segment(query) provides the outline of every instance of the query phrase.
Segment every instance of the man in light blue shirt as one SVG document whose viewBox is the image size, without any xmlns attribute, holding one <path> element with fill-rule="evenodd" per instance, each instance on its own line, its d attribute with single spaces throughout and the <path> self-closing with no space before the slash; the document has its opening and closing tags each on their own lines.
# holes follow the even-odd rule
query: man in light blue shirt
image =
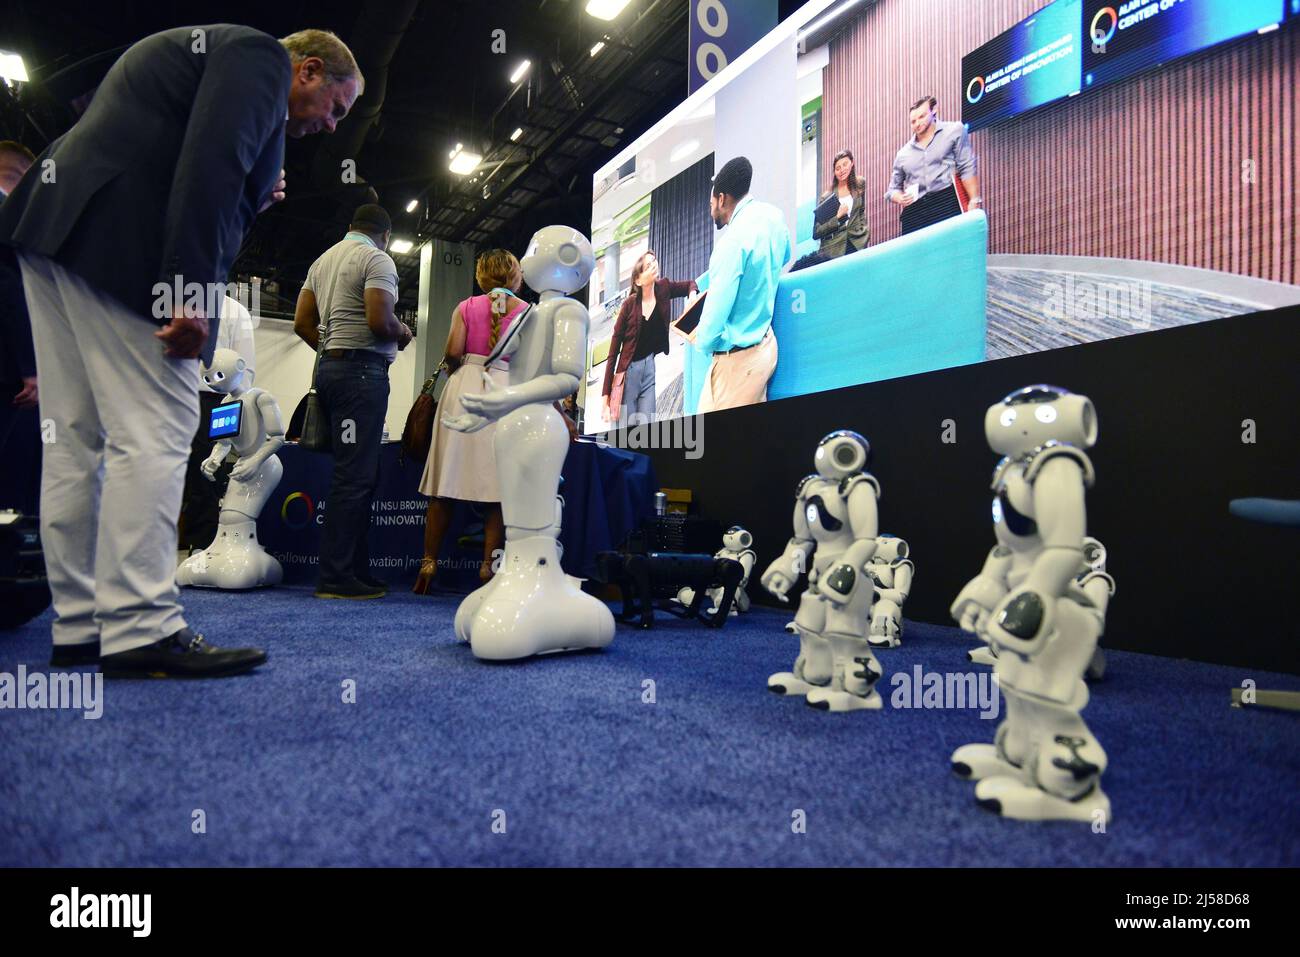
<svg viewBox="0 0 1300 957">
<path fill-rule="evenodd" d="M 728 227 L 713 249 L 707 274 L 697 284 L 708 293 L 695 334 L 695 346 L 714 358 L 697 407 L 700 413 L 766 401 L 767 386 L 778 360 L 777 343 L 771 329 L 778 277 L 792 258 L 789 230 L 782 212 L 774 206 L 748 197 L 752 176 L 751 161 L 739 156 L 725 164 L 714 178 L 709 211 L 718 229 Z"/>
</svg>

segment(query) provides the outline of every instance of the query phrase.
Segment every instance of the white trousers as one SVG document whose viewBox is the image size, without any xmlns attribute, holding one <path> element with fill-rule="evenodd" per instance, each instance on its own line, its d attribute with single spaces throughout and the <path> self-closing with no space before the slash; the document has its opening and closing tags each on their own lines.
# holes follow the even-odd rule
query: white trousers
<svg viewBox="0 0 1300 957">
<path fill-rule="evenodd" d="M 175 581 L 178 519 L 187 460 L 198 421 L 198 361 L 166 358 L 154 323 L 134 314 L 52 260 L 23 252 L 20 257 L 35 346 L 43 446 L 40 529 L 55 613 L 53 640 L 58 646 L 99 641 L 102 655 L 117 653 L 155 642 L 186 627 Z"/>
</svg>

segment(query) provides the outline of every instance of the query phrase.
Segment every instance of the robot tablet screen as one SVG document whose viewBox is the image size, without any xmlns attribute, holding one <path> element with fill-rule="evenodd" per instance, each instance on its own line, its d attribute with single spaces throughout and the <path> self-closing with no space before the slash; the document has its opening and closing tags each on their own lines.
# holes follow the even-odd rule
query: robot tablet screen
<svg viewBox="0 0 1300 957">
<path fill-rule="evenodd" d="M 214 439 L 230 438 L 240 433 L 242 402 L 236 402 L 219 405 L 211 410 L 208 437 Z"/>
</svg>

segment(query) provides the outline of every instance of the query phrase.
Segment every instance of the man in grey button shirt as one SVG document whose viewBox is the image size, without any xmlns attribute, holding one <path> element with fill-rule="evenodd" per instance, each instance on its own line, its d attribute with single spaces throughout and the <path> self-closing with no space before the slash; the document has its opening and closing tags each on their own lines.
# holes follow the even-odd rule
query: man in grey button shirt
<svg viewBox="0 0 1300 957">
<path fill-rule="evenodd" d="M 356 209 L 347 235 L 312 264 L 297 302 L 294 331 L 311 346 L 322 349 L 315 385 L 333 440 L 334 470 L 325 513 L 316 597 L 358 599 L 383 597 L 385 584 L 370 575 L 367 539 L 374 492 L 378 482 L 381 442 L 389 395 L 388 365 L 411 340 L 411 330 L 394 316 L 399 284 L 395 263 L 385 251 L 391 236 L 391 221 L 384 208 L 369 203 Z"/>
<path fill-rule="evenodd" d="M 955 178 L 959 178 L 973 210 L 982 207 L 977 172 L 977 165 L 964 124 L 957 122 L 938 122 L 936 112 L 937 102 L 934 96 L 926 96 L 917 101 L 910 110 L 909 120 L 914 136 L 898 151 L 893 164 L 891 180 L 884 197 L 902 208 L 900 219 L 904 235 L 962 212 L 954 186 Z"/>
</svg>

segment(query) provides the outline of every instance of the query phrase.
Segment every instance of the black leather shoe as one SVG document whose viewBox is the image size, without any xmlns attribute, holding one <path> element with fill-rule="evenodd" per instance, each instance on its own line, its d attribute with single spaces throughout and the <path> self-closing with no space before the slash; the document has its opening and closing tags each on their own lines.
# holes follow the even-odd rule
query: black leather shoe
<svg viewBox="0 0 1300 957">
<path fill-rule="evenodd" d="M 100 646 L 97 640 L 89 643 L 54 645 L 52 651 L 50 663 L 50 667 L 73 667 L 97 664 L 100 660 Z"/>
<path fill-rule="evenodd" d="M 268 658 L 264 651 L 252 648 L 234 649 L 218 648 L 207 643 L 202 636 L 186 628 L 158 642 L 128 651 L 102 656 L 100 660 L 101 673 L 108 678 L 199 678 L 220 677 L 244 673 L 264 663 Z"/>
<path fill-rule="evenodd" d="M 386 581 L 374 577 L 368 574 L 357 576 L 357 580 L 364 585 L 387 593 L 389 589 L 389 585 Z"/>
<path fill-rule="evenodd" d="M 319 583 L 315 592 L 315 597 L 326 599 L 348 599 L 361 600 L 383 598 L 386 594 L 386 589 L 367 584 L 354 578 L 343 582 L 330 583 L 324 582 Z"/>
</svg>

